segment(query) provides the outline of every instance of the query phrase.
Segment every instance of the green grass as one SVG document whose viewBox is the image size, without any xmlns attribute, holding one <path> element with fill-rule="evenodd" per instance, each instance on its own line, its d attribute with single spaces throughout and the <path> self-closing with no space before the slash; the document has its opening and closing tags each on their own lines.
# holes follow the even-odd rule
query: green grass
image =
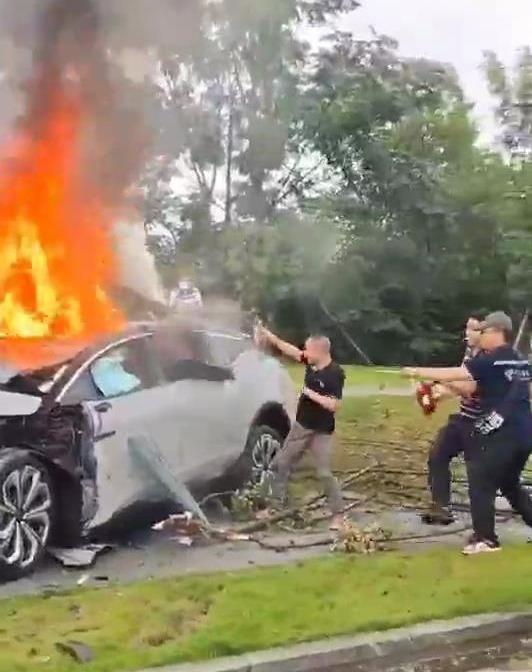
<svg viewBox="0 0 532 672">
<path fill-rule="evenodd" d="M 343 365 L 343 368 L 346 373 L 346 387 L 365 387 L 378 389 L 383 387 L 398 388 L 408 388 L 410 383 L 399 375 L 399 370 L 392 367 L 380 367 L 349 365 Z M 295 383 L 299 388 L 303 383 L 305 369 L 304 366 L 296 364 L 288 364 L 287 367 Z"/>
<path fill-rule="evenodd" d="M 45 597 L 16 598 L 0 602 L 0 672 L 33 672 L 37 670 L 72 672 L 80 667 L 57 651 L 55 642 L 75 639 L 91 646 L 95 654 L 95 661 L 82 667 L 87 672 L 117 672 L 186 661 L 206 659 L 343 634 L 396 627 L 432 619 L 499 610 L 526 608 L 532 603 L 532 574 L 530 570 L 530 549 L 523 547 L 507 547 L 502 554 L 475 558 L 463 558 L 454 549 L 412 554 L 392 552 L 369 557 L 337 556 L 289 566 L 227 574 L 151 582 L 121 587 L 110 587 Z"/>
<path fill-rule="evenodd" d="M 443 402 L 439 405 L 436 412 L 430 416 L 424 416 L 413 396 L 392 396 L 375 394 L 367 397 L 348 397 L 343 400 L 337 419 L 338 436 L 342 439 L 357 439 L 370 438 L 374 440 L 423 440 L 431 438 L 441 425 L 447 421 L 448 415 L 456 410 L 458 403 L 452 400 Z"/>
<path fill-rule="evenodd" d="M 345 397 L 337 419 L 337 436 L 335 444 L 334 467 L 341 478 L 343 473 L 374 465 L 377 459 L 380 465 L 359 480 L 353 488 L 357 493 L 369 497 L 371 502 L 385 508 L 397 505 L 423 507 L 427 504 L 427 480 L 425 474 L 428 448 L 440 427 L 456 409 L 456 401 L 446 401 L 439 406 L 437 412 L 431 416 L 424 416 L 412 396 L 399 396 L 376 395 L 365 397 Z M 301 464 L 290 492 L 296 501 L 304 495 L 317 493 L 320 489 L 310 457 L 306 457 Z M 460 463 L 456 460 L 452 468 L 460 475 Z"/>
<path fill-rule="evenodd" d="M 388 628 L 434 619 L 488 611 L 517 609 L 532 604 L 532 578 L 529 547 L 508 547 L 499 555 L 465 559 L 453 548 L 410 554 L 391 552 L 369 556 L 332 556 L 291 566 L 157 581 L 92 590 L 82 589 L 66 594 L 0 600 L 0 672 L 28 672 L 36 670 L 71 672 L 81 668 L 54 647 L 57 642 L 76 640 L 88 644 L 95 652 L 95 661 L 82 667 L 87 672 L 128 672 L 146 667 L 213 658 L 336 635 Z M 449 405 L 427 420 L 410 397 L 347 398 L 339 415 L 336 466 L 339 470 L 356 469 L 376 456 L 384 462 L 384 469 L 356 485 L 376 499 L 377 493 L 387 495 L 397 488 L 397 475 L 388 482 L 387 468 L 418 464 L 421 469 L 426 458 L 424 442 L 433 435 L 453 405 Z M 405 445 L 409 452 L 398 453 L 386 448 L 387 442 Z M 299 487 L 306 486 L 304 476 Z"/>
</svg>

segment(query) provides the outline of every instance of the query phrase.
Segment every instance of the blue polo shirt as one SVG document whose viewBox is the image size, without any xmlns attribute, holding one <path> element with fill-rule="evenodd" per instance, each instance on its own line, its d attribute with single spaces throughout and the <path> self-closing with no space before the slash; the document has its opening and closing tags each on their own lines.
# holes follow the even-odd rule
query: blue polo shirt
<svg viewBox="0 0 532 672">
<path fill-rule="evenodd" d="M 532 442 L 532 416 L 530 402 L 530 396 L 531 368 L 529 362 L 521 357 L 517 351 L 509 345 L 503 345 L 493 351 L 481 353 L 464 364 L 477 383 L 478 398 L 483 414 L 487 414 L 495 411 L 503 417 L 505 422 L 519 430 L 520 436 Z"/>
</svg>

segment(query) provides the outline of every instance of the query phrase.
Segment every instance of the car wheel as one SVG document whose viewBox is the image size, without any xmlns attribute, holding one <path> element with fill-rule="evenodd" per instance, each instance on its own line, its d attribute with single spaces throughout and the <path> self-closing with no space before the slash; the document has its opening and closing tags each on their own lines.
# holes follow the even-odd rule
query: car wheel
<svg viewBox="0 0 532 672">
<path fill-rule="evenodd" d="M 271 477 L 271 469 L 273 461 L 282 446 L 283 439 L 278 431 L 268 426 L 259 426 L 252 429 L 249 436 L 246 451 L 250 457 L 251 467 L 249 476 L 249 480 L 252 485 L 261 485 Z"/>
<path fill-rule="evenodd" d="M 0 578 L 4 580 L 14 580 L 32 572 L 41 560 L 46 548 L 53 525 L 54 500 L 52 483 L 45 467 L 26 451 L 12 451 L 0 452 Z"/>
</svg>

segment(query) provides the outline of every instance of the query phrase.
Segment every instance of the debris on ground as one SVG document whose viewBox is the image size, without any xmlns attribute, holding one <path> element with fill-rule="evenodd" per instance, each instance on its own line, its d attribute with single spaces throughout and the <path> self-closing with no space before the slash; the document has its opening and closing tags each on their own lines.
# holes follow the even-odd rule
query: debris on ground
<svg viewBox="0 0 532 672">
<path fill-rule="evenodd" d="M 259 512 L 268 510 L 272 507 L 273 503 L 270 489 L 267 483 L 263 483 L 254 485 L 244 489 L 236 491 L 231 497 L 231 511 L 232 515 L 235 520 L 248 520 Z"/>
<path fill-rule="evenodd" d="M 171 539 L 175 540 L 178 544 L 186 546 L 192 546 L 195 540 L 206 539 L 224 541 L 251 541 L 251 536 L 234 529 L 216 528 L 210 524 L 206 527 L 202 520 L 199 520 L 193 516 L 192 512 L 186 511 L 185 513 L 172 515 L 168 518 L 153 525 L 152 528 L 155 531 L 171 533 Z"/>
<path fill-rule="evenodd" d="M 353 523 L 346 520 L 344 525 L 339 529 L 337 538 L 331 547 L 334 552 L 342 552 L 352 554 L 369 554 L 383 549 L 383 544 L 392 537 L 391 531 L 384 529 L 377 524 L 373 524 L 363 528 L 358 527 Z"/>
<path fill-rule="evenodd" d="M 72 568 L 81 569 L 91 567 L 95 562 L 98 556 L 115 548 L 108 544 L 89 544 L 82 547 L 72 548 L 47 547 L 47 552 L 50 556 L 60 563 L 66 568 Z"/>
<path fill-rule="evenodd" d="M 67 655 L 75 661 L 82 664 L 88 663 L 94 660 L 94 654 L 92 649 L 87 644 L 77 641 L 68 641 L 64 642 L 60 642 L 56 643 L 56 648 L 62 653 Z"/>
<path fill-rule="evenodd" d="M 182 514 L 175 514 L 164 520 L 159 522 L 151 527 L 155 531 L 171 532 L 182 537 L 188 537 L 207 536 L 207 529 L 203 521 L 194 517 L 193 512 L 186 511 Z"/>
</svg>

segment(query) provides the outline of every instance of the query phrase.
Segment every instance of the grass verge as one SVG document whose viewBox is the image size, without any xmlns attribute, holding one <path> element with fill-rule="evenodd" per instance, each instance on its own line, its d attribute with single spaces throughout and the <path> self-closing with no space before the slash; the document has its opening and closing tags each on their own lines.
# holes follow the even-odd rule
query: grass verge
<svg viewBox="0 0 532 672">
<path fill-rule="evenodd" d="M 396 505 L 422 507 L 427 504 L 427 479 L 425 475 L 428 449 L 438 430 L 456 408 L 456 403 L 452 401 L 441 404 L 435 414 L 429 417 L 424 416 L 414 399 L 408 396 L 383 396 L 345 397 L 337 419 L 337 433 L 334 466 L 339 475 L 358 470 L 379 463 L 373 470 L 357 482 L 355 488 L 358 493 L 368 497 L 372 504 L 388 507 Z M 303 495 L 320 491 L 320 486 L 316 479 L 311 458 L 307 457 L 302 461 L 295 480 L 291 487 L 292 494 L 296 500 Z M 452 468 L 458 474 L 461 467 L 456 460 Z"/>
<path fill-rule="evenodd" d="M 84 642 L 95 651 L 95 661 L 82 667 L 88 672 L 117 672 L 233 654 L 346 633 L 388 628 L 431 619 L 499 609 L 512 609 L 532 603 L 532 576 L 529 571 L 530 551 L 526 548 L 511 548 L 492 558 L 462 559 L 453 549 L 413 555 L 390 553 L 369 557 L 338 556 L 287 567 L 143 583 L 40 597 L 17 598 L 0 602 L 0 672 L 27 672 L 37 670 L 70 672 L 80 668 L 56 649 L 56 643 L 71 640 Z M 391 469 L 398 462 L 404 468 L 405 454 L 393 451 L 394 442 L 413 448 L 409 460 L 418 460 L 421 469 L 426 456 L 424 450 L 415 448 L 430 438 L 446 417 L 446 408 L 430 419 L 424 418 L 410 397 L 346 398 L 339 416 L 336 467 L 339 471 L 359 468 L 376 455 Z M 397 478 L 383 470 L 360 485 L 366 493 L 394 491 Z M 303 477 L 302 484 L 306 490 L 314 484 Z"/>
<path fill-rule="evenodd" d="M 396 627 L 437 618 L 446 618 L 475 613 L 526 608 L 532 603 L 532 574 L 530 570 L 530 548 L 509 547 L 499 554 L 475 558 L 463 558 L 455 551 L 446 549 L 411 555 L 393 552 L 370 557 L 335 556 L 296 565 L 220 575 L 202 576 L 75 592 L 70 594 L 12 599 L 0 602 L 0 671 L 5 672 L 26 672 L 40 670 L 71 672 L 80 666 L 57 651 L 55 642 L 75 639 L 89 645 L 95 653 L 95 660 L 82 667 L 87 672 L 117 672 L 186 661 L 206 659 L 343 634 Z"/>
</svg>

